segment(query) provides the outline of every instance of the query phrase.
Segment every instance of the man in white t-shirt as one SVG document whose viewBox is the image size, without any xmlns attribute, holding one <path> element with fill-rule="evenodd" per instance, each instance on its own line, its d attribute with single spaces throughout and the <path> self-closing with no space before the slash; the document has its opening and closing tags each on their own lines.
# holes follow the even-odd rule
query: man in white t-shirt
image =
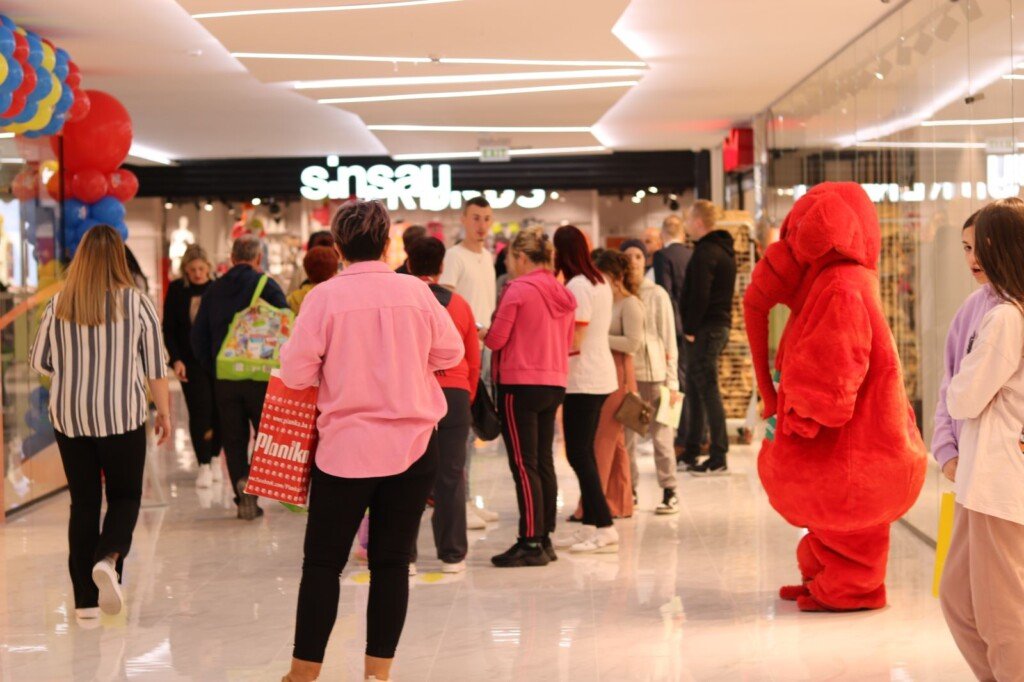
<svg viewBox="0 0 1024 682">
<path fill-rule="evenodd" d="M 486 199 L 481 196 L 468 200 L 463 210 L 461 221 L 464 231 L 464 240 L 446 251 L 439 283 L 454 291 L 469 303 L 476 321 L 481 328 L 481 338 L 485 335 L 496 306 L 496 275 L 492 253 L 486 247 L 486 241 L 493 223 L 493 211 Z M 471 431 L 466 461 L 467 525 L 468 529 L 482 529 L 486 523 L 498 520 L 498 514 L 473 504 L 470 488 L 470 464 L 472 455 L 475 451 L 475 436 Z M 484 347 L 481 361 L 481 377 L 487 385 L 490 377 L 490 352 Z"/>
</svg>

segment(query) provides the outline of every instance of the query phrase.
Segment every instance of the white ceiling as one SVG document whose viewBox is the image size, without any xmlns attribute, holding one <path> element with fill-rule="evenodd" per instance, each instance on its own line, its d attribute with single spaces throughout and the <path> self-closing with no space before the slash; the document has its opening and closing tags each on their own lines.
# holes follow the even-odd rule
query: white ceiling
<svg viewBox="0 0 1024 682">
<path fill-rule="evenodd" d="M 366 125 L 395 124 L 482 126 L 595 126 L 594 133 L 499 133 L 515 147 L 575 147 L 602 144 L 616 150 L 704 148 L 718 143 L 731 125 L 748 120 L 892 7 L 876 0 L 513 0 L 464 0 L 441 4 L 351 11 L 193 19 L 189 13 L 355 4 L 368 0 L 51 0 L 8 0 L 2 9 L 15 20 L 66 48 L 82 68 L 84 87 L 110 91 L 125 103 L 135 121 L 136 141 L 176 159 L 422 153 L 475 150 L 482 134 L 439 132 L 371 132 Z M 635 87 L 462 98 L 331 105 L 317 103 L 316 98 L 520 87 L 637 79 L 620 77 L 450 85 L 415 85 L 293 90 L 293 81 L 335 78 L 485 74 L 580 69 L 568 66 L 412 64 L 234 59 L 230 52 L 272 52 L 421 57 L 643 61 L 649 66 Z"/>
</svg>

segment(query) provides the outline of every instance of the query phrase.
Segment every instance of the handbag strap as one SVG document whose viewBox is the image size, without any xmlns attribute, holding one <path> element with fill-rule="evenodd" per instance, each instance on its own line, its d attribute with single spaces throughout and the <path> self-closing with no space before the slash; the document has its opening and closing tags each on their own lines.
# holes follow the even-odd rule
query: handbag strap
<svg viewBox="0 0 1024 682">
<path fill-rule="evenodd" d="M 260 279 L 255 289 L 249 305 L 249 307 L 255 306 L 262 293 L 267 282 L 268 276 L 264 273 L 260 278 Z"/>
</svg>

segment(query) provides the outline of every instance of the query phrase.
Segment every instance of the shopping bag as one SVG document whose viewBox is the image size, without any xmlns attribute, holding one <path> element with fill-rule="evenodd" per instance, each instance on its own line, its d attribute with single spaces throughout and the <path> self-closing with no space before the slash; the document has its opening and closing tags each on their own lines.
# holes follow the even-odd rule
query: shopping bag
<svg viewBox="0 0 1024 682">
<path fill-rule="evenodd" d="M 248 307 L 235 314 L 216 358 L 216 379 L 237 381 L 244 380 L 267 381 L 273 369 L 279 367 L 280 348 L 289 337 L 294 320 L 294 315 L 289 308 L 280 309 L 263 300 L 260 296 L 268 280 L 267 275 L 263 275 L 259 281 Z"/>
<path fill-rule="evenodd" d="M 944 492 L 941 497 L 940 512 L 932 592 L 934 597 L 938 597 L 944 566 L 950 546 L 954 522 L 955 494 L 951 492 Z"/>
<path fill-rule="evenodd" d="M 278 501 L 290 509 L 307 505 L 309 484 L 317 442 L 317 403 L 318 387 L 294 389 L 285 386 L 275 369 L 270 376 L 252 458 L 246 493 Z"/>
<path fill-rule="evenodd" d="M 660 424 L 674 428 L 678 426 L 681 417 L 685 399 L 685 395 L 673 406 L 671 399 L 672 391 L 666 386 L 662 385 L 659 390 L 659 396 L 657 413 L 655 419 Z"/>
</svg>

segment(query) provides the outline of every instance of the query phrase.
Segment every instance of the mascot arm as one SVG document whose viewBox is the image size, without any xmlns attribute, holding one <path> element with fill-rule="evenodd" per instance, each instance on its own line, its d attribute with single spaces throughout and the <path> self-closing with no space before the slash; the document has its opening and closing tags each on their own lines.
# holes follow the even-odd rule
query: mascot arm
<svg viewBox="0 0 1024 682">
<path fill-rule="evenodd" d="M 801 336 L 788 351 L 782 377 L 786 400 L 785 430 L 788 434 L 811 438 L 816 436 L 820 426 L 838 428 L 846 424 L 853 416 L 859 390 L 867 374 L 872 344 L 872 327 L 867 308 L 859 292 L 837 284 L 828 289 L 819 297 L 809 315 L 809 321 Z"/>
</svg>

